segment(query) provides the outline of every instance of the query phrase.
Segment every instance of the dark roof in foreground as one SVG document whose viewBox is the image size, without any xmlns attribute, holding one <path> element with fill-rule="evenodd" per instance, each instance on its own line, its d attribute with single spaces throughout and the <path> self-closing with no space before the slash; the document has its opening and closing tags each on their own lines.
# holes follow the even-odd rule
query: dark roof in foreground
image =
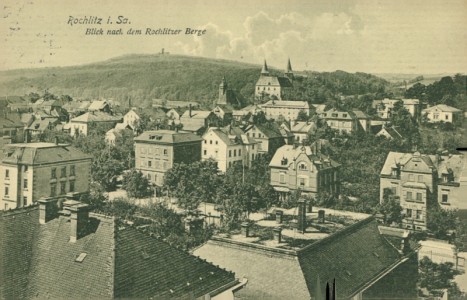
<svg viewBox="0 0 467 300">
<path fill-rule="evenodd" d="M 89 233 L 74 243 L 69 243 L 70 223 L 65 215 L 43 224 L 39 224 L 39 211 L 37 205 L 12 211 L 0 212 L 0 278 L 3 278 L 0 287 L 0 299 L 107 299 L 116 298 L 193 299 L 207 294 L 219 288 L 235 283 L 234 273 L 219 268 L 185 252 L 174 248 L 162 241 L 130 227 L 119 224 L 112 218 L 90 213 Z M 87 254 L 81 262 L 75 261 L 83 253 Z"/>
<path fill-rule="evenodd" d="M 215 238 L 196 250 L 194 254 L 214 263 L 232 270 L 237 274 L 248 278 L 248 287 L 240 291 L 237 295 L 246 299 L 308 299 L 317 295 L 317 284 L 319 275 L 321 295 L 325 295 L 324 291 L 326 282 L 331 282 L 336 279 L 338 290 L 337 299 L 347 299 L 360 291 L 363 286 L 376 278 L 391 267 L 401 262 L 401 255 L 395 247 L 391 245 L 379 231 L 377 222 L 373 217 L 369 217 L 293 253 L 281 253 L 274 248 L 271 250 L 259 249 L 246 243 L 230 242 L 225 239 Z"/>
</svg>

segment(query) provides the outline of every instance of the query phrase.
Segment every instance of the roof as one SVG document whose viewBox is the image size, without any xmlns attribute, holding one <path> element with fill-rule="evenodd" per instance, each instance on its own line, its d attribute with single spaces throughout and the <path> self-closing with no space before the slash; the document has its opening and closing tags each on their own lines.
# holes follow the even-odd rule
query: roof
<svg viewBox="0 0 467 300">
<path fill-rule="evenodd" d="M 370 117 L 361 111 L 357 110 L 354 110 L 350 113 L 353 113 L 357 119 L 369 119 Z"/>
<path fill-rule="evenodd" d="M 253 144 L 257 143 L 255 139 L 246 135 L 241 129 L 237 127 L 228 126 L 224 128 L 212 128 L 214 127 L 209 128 L 207 132 L 203 136 L 208 134 L 211 132 L 218 136 L 227 146 L 240 145 Z"/>
<path fill-rule="evenodd" d="M 162 241 L 139 231 L 133 227 L 123 226 L 110 218 L 90 213 L 89 232 L 74 243 L 69 243 L 70 225 L 68 217 L 62 216 L 40 225 L 37 206 L 10 212 L 0 212 L 0 236 L 5 243 L 0 244 L 0 254 L 3 265 L 0 271 L 6 281 L 1 290 L 6 298 L 75 299 L 146 298 L 166 299 L 171 298 L 197 298 L 224 286 L 235 282 L 234 274 L 208 263 L 185 252 L 174 248 Z M 80 263 L 75 260 L 84 253 L 85 257 Z"/>
<path fill-rule="evenodd" d="M 260 106 L 262 107 L 283 107 L 290 108 L 305 109 L 309 109 L 309 105 L 308 102 L 304 101 L 300 101 L 282 100 L 271 100 Z"/>
<path fill-rule="evenodd" d="M 201 143 L 202 139 L 198 136 L 189 132 L 179 132 L 168 130 L 157 130 L 155 131 L 146 131 L 134 139 L 137 142 L 142 142 L 159 144 L 165 144 L 186 143 L 197 142 Z"/>
<path fill-rule="evenodd" d="M 225 113 L 233 113 L 234 110 L 232 106 L 228 104 L 218 104 L 212 111 L 212 112 L 216 112 L 216 109 L 220 109 L 221 110 Z"/>
<path fill-rule="evenodd" d="M 399 164 L 403 167 L 412 157 L 417 156 L 421 158 L 429 167 L 433 167 L 437 172 L 439 177 L 441 178 L 443 173 L 447 170 L 451 170 L 453 174 L 455 182 L 460 182 L 461 179 L 467 171 L 465 168 L 466 163 L 465 162 L 466 158 L 462 155 L 444 155 L 440 156 L 434 155 L 428 155 L 417 153 L 409 153 L 393 152 L 389 152 L 384 165 L 382 169 L 380 174 L 383 175 L 390 176 L 393 167 L 397 164 Z"/>
<path fill-rule="evenodd" d="M 90 111 L 92 111 L 101 110 L 105 108 L 108 104 L 106 100 L 95 100 L 97 101 L 92 101 L 87 109 Z"/>
<path fill-rule="evenodd" d="M 345 228 L 306 247 L 296 251 L 296 255 L 284 254 L 263 248 L 251 247 L 246 243 L 232 243 L 215 238 L 194 251 L 194 254 L 214 263 L 232 270 L 238 275 L 243 274 L 248 280 L 248 286 L 237 294 L 247 299 L 310 299 L 318 294 L 317 282 L 319 277 L 321 295 L 324 295 L 325 282 L 331 282 L 336 278 L 339 299 L 347 299 L 359 292 L 365 284 L 371 283 L 383 272 L 402 261 L 398 250 L 392 246 L 378 230 L 378 223 L 372 216 Z"/>
<path fill-rule="evenodd" d="M 284 167 L 288 168 L 301 154 L 305 154 L 311 162 L 313 162 L 319 169 L 332 168 L 338 167 L 341 165 L 336 162 L 328 157 L 320 153 L 313 153 L 311 146 L 306 146 L 296 147 L 293 145 L 284 145 L 278 149 L 274 155 L 269 165 L 271 167 L 277 167 L 284 168 Z M 285 158 L 286 162 L 286 165 L 281 164 Z"/>
<path fill-rule="evenodd" d="M 353 112 L 341 111 L 338 110 L 334 108 L 331 109 L 321 114 L 321 117 L 325 119 L 335 119 L 348 120 L 352 120 L 356 118 L 356 116 Z"/>
<path fill-rule="evenodd" d="M 257 124 L 251 125 L 245 128 L 245 132 L 248 132 L 250 129 L 255 128 L 263 133 L 267 139 L 279 138 L 283 137 L 280 131 L 280 127 L 277 124 L 273 123 L 268 123 L 267 125 L 261 124 Z"/>
<path fill-rule="evenodd" d="M 310 122 L 298 121 L 297 122 L 293 122 L 290 131 L 294 132 L 295 133 L 308 133 L 314 130 L 316 130 L 316 125 L 314 122 Z"/>
<path fill-rule="evenodd" d="M 403 138 L 402 134 L 398 131 L 397 130 L 394 126 L 389 126 L 391 127 L 382 127 L 381 130 L 378 131 L 377 135 L 381 135 L 383 131 L 386 131 L 392 138 L 397 139 Z"/>
<path fill-rule="evenodd" d="M 190 110 L 186 110 L 181 117 L 182 120 L 182 118 L 187 119 L 206 119 L 210 116 L 212 112 L 210 111 L 191 110 L 191 117 L 190 114 Z"/>
<path fill-rule="evenodd" d="M 122 120 L 122 116 L 113 116 L 103 112 L 88 112 L 84 114 L 74 118 L 69 121 L 72 122 L 87 123 L 94 122 L 118 122 Z"/>
<path fill-rule="evenodd" d="M 448 112 L 452 112 L 457 113 L 455 112 L 460 112 L 462 111 L 458 109 L 444 104 L 440 104 L 424 109 L 423 112 L 432 112 L 437 111 Z"/>
<path fill-rule="evenodd" d="M 20 122 L 19 122 L 18 118 L 13 118 L 17 120 L 10 119 L 7 115 L 7 117 L 4 117 L 0 118 L 0 128 L 22 128 L 25 126 Z"/>
<path fill-rule="evenodd" d="M 273 86 L 288 87 L 292 87 L 292 84 L 288 77 L 273 76 L 262 74 L 258 80 L 256 84 L 258 87 L 258 85 L 263 86 Z"/>
<path fill-rule="evenodd" d="M 64 144 L 59 144 L 39 142 L 41 143 L 26 143 L 10 144 L 5 147 L 6 154 L 1 163 L 12 164 L 21 164 L 34 165 L 52 163 L 56 163 L 65 161 L 84 160 L 90 160 L 92 157 L 82 152 L 75 147 Z"/>
<path fill-rule="evenodd" d="M 48 118 L 44 119 L 37 119 L 32 122 L 28 128 L 28 129 L 33 130 L 41 131 L 42 132 L 49 128 L 49 126 L 50 124 L 55 122 L 57 120 L 52 120 Z"/>
</svg>

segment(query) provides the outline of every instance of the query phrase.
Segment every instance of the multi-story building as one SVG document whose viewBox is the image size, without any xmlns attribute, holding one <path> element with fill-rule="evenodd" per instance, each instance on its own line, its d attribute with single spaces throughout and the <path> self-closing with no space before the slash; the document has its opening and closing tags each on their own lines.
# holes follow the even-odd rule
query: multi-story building
<svg viewBox="0 0 467 300">
<path fill-rule="evenodd" d="M 235 163 L 240 163 L 246 166 L 250 167 L 252 162 L 258 155 L 258 142 L 253 138 L 247 136 L 239 127 L 228 126 L 224 128 L 209 128 L 207 132 L 203 135 L 202 154 L 202 159 L 205 160 L 212 159 L 218 162 L 218 170 L 225 172 Z"/>
<path fill-rule="evenodd" d="M 326 122 L 329 127 L 338 131 L 341 133 L 351 133 L 356 131 L 360 128 L 365 131 L 369 130 L 370 123 L 370 119 L 367 115 L 360 111 L 340 111 L 334 108 L 320 114 L 320 118 L 326 121 Z"/>
<path fill-rule="evenodd" d="M 208 127 L 213 126 L 217 126 L 220 121 L 214 113 L 210 111 L 192 110 L 192 106 L 190 105 L 189 109 L 183 113 L 183 114 L 180 118 L 180 122 L 183 126 L 183 130 L 198 134 L 203 133 Z"/>
<path fill-rule="evenodd" d="M 309 146 L 303 146 L 297 147 L 293 145 L 284 145 L 276 151 L 269 165 L 271 173 L 271 180 L 270 182 L 274 189 L 280 193 L 280 197 L 287 197 L 288 192 L 299 190 L 305 193 L 315 195 L 322 192 L 326 192 L 332 194 L 338 194 L 340 190 L 339 164 L 328 157 L 320 153 Z"/>
<path fill-rule="evenodd" d="M 297 119 L 300 112 L 303 111 L 308 116 L 310 116 L 310 107 L 307 101 L 287 101 L 271 100 L 261 105 L 261 108 L 265 114 L 268 119 L 273 119 L 278 120 L 282 118 L 287 121 L 292 120 L 292 121 Z"/>
<path fill-rule="evenodd" d="M 404 209 L 404 218 L 403 223 L 406 228 L 418 230 L 425 230 L 427 227 L 427 213 L 430 207 L 437 205 L 445 209 L 465 208 L 465 195 L 459 193 L 460 189 L 466 189 L 466 182 L 461 179 L 466 177 L 465 159 L 463 155 L 425 155 L 418 152 L 410 153 L 390 152 L 387 157 L 386 161 L 380 174 L 380 203 L 391 197 L 399 199 L 401 207 Z"/>
<path fill-rule="evenodd" d="M 270 75 L 266 61 L 264 63 L 261 73 L 260 77 L 257 82 L 255 88 L 255 97 L 262 99 L 266 97 L 271 98 L 280 99 L 284 96 L 284 92 L 293 87 L 292 83 L 294 76 L 289 59 L 288 61 L 287 70 L 285 74 L 287 76 L 278 76 Z"/>
<path fill-rule="evenodd" d="M 447 122 L 455 124 L 459 123 L 463 117 L 462 111 L 456 108 L 444 104 L 440 104 L 425 109 L 422 111 L 422 115 L 425 116 L 428 122 L 432 123 Z"/>
<path fill-rule="evenodd" d="M 114 127 L 116 123 L 122 122 L 122 117 L 117 116 L 113 116 L 103 112 L 96 111 L 94 112 L 89 112 L 74 118 L 70 120 L 71 121 L 64 127 L 69 130 L 71 136 L 80 135 L 87 135 L 94 125 L 103 124 L 107 125 L 110 127 Z"/>
<path fill-rule="evenodd" d="M 135 163 L 136 169 L 142 172 L 149 180 L 152 183 L 159 186 L 163 185 L 164 176 L 167 171 L 172 168 L 175 163 L 190 163 L 201 160 L 201 148 L 202 138 L 191 133 L 187 132 L 181 132 L 166 130 L 158 130 L 156 131 L 146 131 L 134 139 L 135 143 Z"/>
<path fill-rule="evenodd" d="M 383 119 L 389 119 L 391 118 L 394 107 L 397 102 L 402 101 L 404 107 L 414 118 L 418 119 L 420 116 L 421 108 L 420 103 L 418 99 L 390 99 L 386 98 L 382 100 L 373 100 L 373 108 L 376 108 L 378 116 Z"/>
<path fill-rule="evenodd" d="M 64 195 L 67 193 L 83 193 L 89 191 L 91 161 L 91 157 L 87 155 L 75 148 L 65 144 L 51 143 L 24 143 L 20 144 L 12 144 L 5 146 L 4 155 L 0 165 L 0 188 L 1 198 L 0 209 L 4 210 L 27 206 L 35 202 L 42 197 L 54 197 Z"/>
<path fill-rule="evenodd" d="M 263 155 L 267 153 L 273 155 L 277 149 L 286 143 L 284 136 L 281 132 L 280 127 L 273 123 L 269 123 L 265 125 L 256 124 L 250 125 L 244 128 L 244 133 L 245 131 L 247 137 L 251 137 L 258 142 L 258 154 Z"/>
</svg>

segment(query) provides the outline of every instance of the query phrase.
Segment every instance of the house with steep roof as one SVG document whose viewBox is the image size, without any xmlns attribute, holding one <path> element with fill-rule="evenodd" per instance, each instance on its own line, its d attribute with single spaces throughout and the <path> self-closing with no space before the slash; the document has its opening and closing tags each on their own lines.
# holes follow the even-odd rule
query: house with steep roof
<svg viewBox="0 0 467 300">
<path fill-rule="evenodd" d="M 290 192 L 299 190 L 303 193 L 307 194 L 316 195 L 323 192 L 336 195 L 340 193 L 340 180 L 339 171 L 340 165 L 328 157 L 320 153 L 317 147 L 313 148 L 308 146 L 284 145 L 276 151 L 269 165 L 271 177 L 270 182 L 271 186 L 278 192 L 281 198 L 287 198 Z"/>
<path fill-rule="evenodd" d="M 274 154 L 278 148 L 285 144 L 284 136 L 281 132 L 279 127 L 274 123 L 268 123 L 266 124 L 255 124 L 249 125 L 244 128 L 244 132 L 246 133 L 247 137 L 251 137 L 258 142 L 258 154 L 263 155 L 267 153 Z"/>
<path fill-rule="evenodd" d="M 258 152 L 258 142 L 253 138 L 246 135 L 240 128 L 231 126 L 230 125 L 224 128 L 218 128 L 210 127 L 207 132 L 203 135 L 202 152 L 202 159 L 205 160 L 212 159 L 216 161 L 220 171 L 225 172 L 236 163 L 240 163 L 244 166 L 251 167 L 252 162 L 257 158 Z"/>
<path fill-rule="evenodd" d="M 194 254 L 208 261 L 231 270 L 238 274 L 243 274 L 248 280 L 247 286 L 236 294 L 240 299 L 325 299 L 327 283 L 331 283 L 335 280 L 336 285 L 334 299 L 395 299 L 416 298 L 417 262 L 408 231 L 400 230 L 394 232 L 378 225 L 374 217 L 366 215 L 362 218 L 353 219 L 348 212 L 314 208 L 308 212 L 299 201 L 299 206 L 292 209 L 296 214 L 287 217 L 277 208 L 275 220 L 263 219 L 252 224 L 242 224 L 242 234 L 217 235 L 195 250 Z M 337 230 L 333 226 L 337 220 L 345 220 Z M 273 238 L 263 238 L 268 230 Z"/>
<path fill-rule="evenodd" d="M 67 125 L 71 136 L 80 135 L 78 134 L 87 135 L 90 130 L 90 126 L 103 124 L 113 128 L 117 122 L 118 123 L 122 121 L 122 116 L 114 116 L 101 112 L 97 111 L 95 112 L 88 112 L 75 118 L 71 119 Z"/>
<path fill-rule="evenodd" d="M 319 117 L 324 120 L 329 127 L 342 133 L 351 133 L 356 131 L 360 129 L 368 133 L 370 126 L 370 119 L 367 115 L 360 111 L 355 110 L 353 111 L 341 111 L 333 108 L 329 110 L 320 114 Z"/>
<path fill-rule="evenodd" d="M 420 116 L 421 110 L 421 105 L 419 99 L 390 99 L 386 98 L 382 100 L 373 100 L 372 107 L 376 109 L 379 117 L 383 119 L 389 119 L 391 118 L 394 107 L 397 102 L 402 101 L 404 107 L 412 116 L 414 118 L 418 120 Z"/>
<path fill-rule="evenodd" d="M 212 111 L 219 119 L 219 120 L 223 120 L 221 125 L 225 126 L 230 124 L 232 122 L 233 118 L 233 107 L 227 104 L 218 104 L 218 105 L 214 107 Z"/>
<path fill-rule="evenodd" d="M 107 100 L 96 100 L 91 102 L 87 108 L 87 111 L 90 112 L 96 112 L 98 111 L 110 114 L 112 113 L 110 105 Z"/>
<path fill-rule="evenodd" d="M 134 139 L 135 143 L 135 168 L 143 173 L 151 183 L 159 186 L 163 185 L 165 173 L 172 168 L 175 163 L 191 163 L 201 160 L 201 150 L 202 138 L 190 132 L 180 132 L 168 130 L 157 130 L 155 131 L 146 131 Z"/>
<path fill-rule="evenodd" d="M 136 129 L 139 123 L 141 118 L 139 114 L 133 109 L 130 109 L 123 117 L 123 124 L 132 128 L 132 129 Z"/>
<path fill-rule="evenodd" d="M 297 119 L 300 112 L 303 111 L 308 116 L 310 116 L 310 107 L 307 101 L 300 101 L 270 100 L 260 106 L 262 111 L 263 111 L 268 119 L 280 120 L 281 118 L 288 121 L 291 120 L 293 121 Z"/>
<path fill-rule="evenodd" d="M 0 118 L 0 146 L 4 144 L 15 143 L 22 142 L 24 137 L 24 125 L 20 122 L 19 118 L 5 114 L 5 117 Z"/>
<path fill-rule="evenodd" d="M 211 111 L 192 110 L 191 105 L 188 110 L 184 112 L 180 119 L 180 123 L 184 126 L 181 128 L 185 131 L 191 132 L 197 134 L 203 133 L 208 127 L 213 126 L 218 126 L 219 120 L 215 114 Z"/>
<path fill-rule="evenodd" d="M 285 92 L 293 87 L 292 80 L 293 82 L 293 73 L 289 59 L 287 69 L 285 76 L 275 76 L 270 74 L 267 64 L 265 59 L 261 72 L 261 74 L 255 86 L 255 97 L 260 99 L 273 98 L 279 100 L 283 97 Z"/>
<path fill-rule="evenodd" d="M 167 111 L 166 115 L 169 121 L 169 123 L 173 122 L 176 125 L 180 124 L 180 119 L 183 114 L 186 110 L 185 108 L 172 108 Z"/>
<path fill-rule="evenodd" d="M 91 157 L 87 155 L 75 148 L 66 144 L 50 143 L 22 143 L 6 145 L 3 158 L 0 164 L 0 210 L 4 210 L 27 206 L 32 204 L 42 197 L 62 195 L 69 193 L 83 193 L 89 191 L 91 161 Z"/>
<path fill-rule="evenodd" d="M 385 126 L 383 125 L 381 129 L 376 133 L 376 136 L 383 136 L 388 139 L 393 140 L 400 140 L 404 139 L 404 137 L 402 133 L 399 130 L 398 131 L 396 126 Z"/>
<path fill-rule="evenodd" d="M 53 198 L 44 198 L 36 205 L 0 213 L 0 277 L 2 281 L 0 285 L 0 298 L 5 299 L 222 299 L 234 300 L 234 291 L 242 287 L 234 273 L 220 268 L 182 250 L 175 248 L 158 238 L 113 218 L 90 212 L 88 205 L 72 200 L 59 201 Z"/>
<path fill-rule="evenodd" d="M 294 141 L 298 143 L 303 143 L 303 141 L 307 140 L 309 135 L 313 134 L 317 129 L 317 127 L 316 122 L 310 121 L 296 121 L 290 123 L 290 131 L 294 136 Z"/>
<path fill-rule="evenodd" d="M 218 98 L 216 101 L 215 105 L 224 105 L 228 106 L 233 105 L 239 105 L 240 103 L 236 96 L 234 92 L 229 86 L 224 76 L 220 84 L 219 85 L 219 93 Z"/>
<path fill-rule="evenodd" d="M 399 200 L 401 206 L 404 210 L 404 215 L 403 224 L 406 228 L 418 230 L 426 230 L 427 226 L 427 214 L 430 207 L 437 205 L 444 209 L 467 208 L 465 196 L 461 195 L 460 190 L 466 191 L 467 183 L 462 181 L 462 178 L 466 177 L 467 172 L 465 159 L 464 155 L 426 155 L 419 152 L 412 153 L 390 152 L 387 157 L 380 174 L 380 204 L 392 197 Z"/>
<path fill-rule="evenodd" d="M 457 124 L 463 119 L 462 111 L 456 108 L 443 104 L 439 104 L 434 106 L 427 108 L 422 111 L 422 115 L 427 119 L 429 123 L 436 123 L 443 122 Z"/>
</svg>

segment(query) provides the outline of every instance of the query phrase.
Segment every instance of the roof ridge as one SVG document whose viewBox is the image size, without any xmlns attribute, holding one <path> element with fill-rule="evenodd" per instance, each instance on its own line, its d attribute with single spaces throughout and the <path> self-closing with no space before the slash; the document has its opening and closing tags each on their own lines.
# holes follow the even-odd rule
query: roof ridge
<svg viewBox="0 0 467 300">
<path fill-rule="evenodd" d="M 371 215 L 371 216 L 368 217 L 355 223 L 348 226 L 339 231 L 313 243 L 302 248 L 298 250 L 297 251 L 298 256 L 306 251 L 312 250 L 317 247 L 319 247 L 323 245 L 333 241 L 338 238 L 340 238 L 344 235 L 350 234 L 359 229 L 365 225 L 375 220 L 375 217 Z"/>
<path fill-rule="evenodd" d="M 33 203 L 27 206 L 17 207 L 12 209 L 6 210 L 0 210 L 0 216 L 4 218 L 7 217 L 18 215 L 18 214 L 28 212 L 38 208 L 39 207 L 39 203 L 37 202 L 35 203 Z"/>
</svg>

